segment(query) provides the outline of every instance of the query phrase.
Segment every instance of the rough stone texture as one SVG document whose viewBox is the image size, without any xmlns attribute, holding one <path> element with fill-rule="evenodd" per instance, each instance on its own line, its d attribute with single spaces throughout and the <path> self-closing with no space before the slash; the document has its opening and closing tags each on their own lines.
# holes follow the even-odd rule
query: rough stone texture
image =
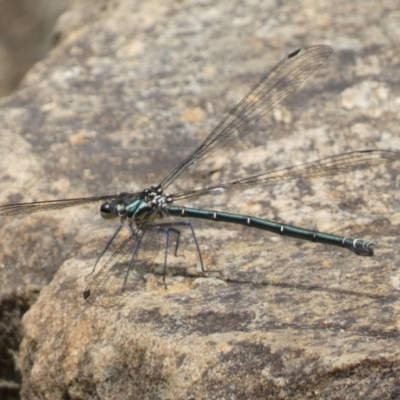
<svg viewBox="0 0 400 400">
<path fill-rule="evenodd" d="M 95 205 L 23 217 L 2 219 L 0 251 L 2 326 L 10 328 L 10 314 L 16 328 L 2 329 L 2 353 L 10 357 L 12 330 L 19 330 L 18 317 L 38 298 L 23 319 L 24 335 L 19 354 L 12 353 L 22 376 L 22 399 L 231 399 L 290 398 L 347 399 L 399 398 L 399 328 L 398 215 L 397 172 L 400 162 L 383 167 L 310 182 L 298 182 L 193 201 L 192 205 L 244 213 L 376 242 L 376 257 L 360 258 L 348 251 L 275 236 L 265 232 L 228 225 L 194 221 L 208 274 L 201 276 L 193 245 L 182 243 L 180 257 L 171 256 L 166 290 L 162 283 L 162 272 L 156 267 L 143 284 L 115 309 L 92 308 L 81 297 L 97 254 L 114 228 L 101 220 Z M 181 177 L 174 189 L 179 191 L 357 149 L 378 148 L 399 150 L 400 58 L 400 12 L 398 0 L 335 2 L 335 7 L 319 1 L 286 2 L 262 1 L 120 1 L 97 8 L 87 17 L 90 7 L 62 17 L 56 31 L 61 43 L 29 73 L 19 91 L 0 103 L 1 138 L 0 154 L 1 204 L 139 190 L 157 181 L 187 155 L 258 79 L 287 53 L 306 44 L 325 43 L 334 47 L 334 53 L 288 102 L 258 124 L 241 143 L 213 155 Z"/>
</svg>

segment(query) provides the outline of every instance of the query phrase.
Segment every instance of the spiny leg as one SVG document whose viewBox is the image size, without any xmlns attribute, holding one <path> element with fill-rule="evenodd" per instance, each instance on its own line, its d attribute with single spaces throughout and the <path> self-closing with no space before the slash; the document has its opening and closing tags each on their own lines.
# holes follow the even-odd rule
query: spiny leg
<svg viewBox="0 0 400 400">
<path fill-rule="evenodd" d="M 130 226 L 132 233 L 132 235 L 137 242 L 136 247 L 135 245 L 134 251 L 130 259 L 129 264 L 126 270 L 125 276 L 122 288 L 121 287 L 122 292 L 126 286 L 129 275 L 133 269 L 133 265 L 139 250 L 143 236 L 138 236 L 136 232 L 134 232 L 131 226 Z M 144 276 L 140 277 L 144 280 Z"/>
<path fill-rule="evenodd" d="M 202 272 L 205 272 L 203 260 L 200 248 L 192 223 L 189 221 L 179 221 L 181 222 L 162 223 L 156 225 L 162 228 L 164 227 L 168 229 L 169 228 L 171 228 L 175 226 L 181 226 L 190 227 L 192 234 L 196 247 L 199 256 Z M 174 229 L 174 232 L 177 233 L 177 241 L 175 251 L 175 256 L 177 256 L 178 246 L 179 248 L 180 233 L 181 233 L 178 229 Z"/>
<path fill-rule="evenodd" d="M 168 253 L 170 233 L 170 232 L 174 232 L 177 236 L 177 247 L 178 245 L 180 235 L 180 231 L 177 229 L 171 227 L 170 224 L 162 224 L 162 226 L 158 225 L 156 226 L 159 230 L 159 232 L 163 232 L 166 236 L 165 248 L 164 253 L 163 277 L 163 281 L 165 289 L 167 288 L 166 281 L 165 276 L 166 278 L 166 272 Z"/>
<path fill-rule="evenodd" d="M 101 253 L 97 258 L 95 262 L 94 266 L 92 270 L 86 277 L 87 278 L 91 275 L 92 275 L 96 268 L 99 261 L 109 248 L 111 244 L 117 236 L 121 230 L 123 226 L 122 222 L 115 231 L 111 237 L 110 237 Z M 139 241 L 139 236 L 135 230 L 133 229 L 132 225 L 129 224 L 129 228 L 133 236 L 136 241 Z"/>
<path fill-rule="evenodd" d="M 100 254 L 97 258 L 94 265 L 92 271 L 86 276 L 86 280 L 90 275 L 92 275 L 95 270 L 98 263 L 116 237 L 120 231 L 123 225 L 121 223 L 107 242 L 104 248 Z"/>
</svg>

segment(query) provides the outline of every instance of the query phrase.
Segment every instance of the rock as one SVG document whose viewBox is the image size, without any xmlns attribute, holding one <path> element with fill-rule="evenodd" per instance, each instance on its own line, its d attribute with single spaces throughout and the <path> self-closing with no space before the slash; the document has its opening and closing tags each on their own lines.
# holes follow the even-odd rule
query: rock
<svg viewBox="0 0 400 400">
<path fill-rule="evenodd" d="M 20 217 L 1 217 L 1 303 L 16 304 L 13 322 L 30 306 L 40 289 L 38 299 L 23 318 L 24 336 L 18 356 L 22 380 L 21 398 L 182 399 L 339 398 L 344 399 L 397 397 L 400 362 L 396 353 L 399 331 L 396 182 L 398 161 L 387 165 L 329 178 L 295 182 L 191 200 L 188 205 L 252 215 L 350 237 L 361 237 L 376 242 L 375 257 L 359 257 L 344 249 L 314 244 L 233 225 L 203 221 L 193 221 L 207 272 L 202 274 L 190 232 L 184 228 L 177 258 L 170 249 L 165 289 L 163 281 L 163 253 L 158 254 L 154 267 L 124 299 L 112 309 L 90 306 L 83 297 L 94 262 L 118 223 L 102 221 L 96 204 Z M 355 150 L 375 148 L 399 150 L 398 79 L 399 43 L 385 31 L 397 27 L 396 1 L 384 5 L 343 2 L 327 9 L 271 2 L 234 3 L 123 1 L 108 4 L 89 19 L 75 11 L 73 22 L 57 24 L 58 46 L 30 71 L 19 91 L 1 102 L 2 145 L 0 149 L 1 204 L 110 194 L 123 191 L 136 192 L 158 181 L 187 156 L 260 77 L 288 53 L 307 44 L 328 43 L 335 52 L 279 110 L 261 120 L 241 142 L 216 153 L 189 170 L 167 191 L 178 192 Z M 377 98 L 359 101 L 363 93 Z"/>
</svg>

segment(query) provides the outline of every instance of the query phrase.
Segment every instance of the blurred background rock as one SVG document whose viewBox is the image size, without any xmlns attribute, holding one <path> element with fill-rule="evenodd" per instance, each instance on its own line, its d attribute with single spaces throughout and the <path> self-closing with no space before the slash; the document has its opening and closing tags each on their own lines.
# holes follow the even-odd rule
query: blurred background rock
<svg viewBox="0 0 400 400">
<path fill-rule="evenodd" d="M 1 0 L 0 6 L 0 97 L 6 96 L 14 91 L 29 68 L 39 60 L 45 57 L 52 46 L 52 30 L 57 19 L 60 15 L 68 6 L 71 2 L 67 0 Z"/>
<path fill-rule="evenodd" d="M 47 53 L 63 38 L 61 32 L 65 27 L 72 28 L 80 24 L 82 15 L 92 15 L 87 9 L 85 13 L 73 11 L 84 7 L 91 8 L 94 13 L 105 1 L 96 2 L 76 0 L 0 0 L 0 98 L 9 95 L 16 89 L 26 73 L 36 62 L 46 57 Z"/>
</svg>

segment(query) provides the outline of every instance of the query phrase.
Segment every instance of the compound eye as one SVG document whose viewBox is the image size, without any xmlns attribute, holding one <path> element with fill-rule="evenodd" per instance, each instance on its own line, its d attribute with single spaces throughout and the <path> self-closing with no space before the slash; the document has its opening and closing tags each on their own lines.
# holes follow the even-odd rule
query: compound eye
<svg viewBox="0 0 400 400">
<path fill-rule="evenodd" d="M 109 203 L 105 203 L 101 205 L 100 212 L 102 218 L 106 219 L 110 219 L 115 218 L 112 205 Z"/>
</svg>

